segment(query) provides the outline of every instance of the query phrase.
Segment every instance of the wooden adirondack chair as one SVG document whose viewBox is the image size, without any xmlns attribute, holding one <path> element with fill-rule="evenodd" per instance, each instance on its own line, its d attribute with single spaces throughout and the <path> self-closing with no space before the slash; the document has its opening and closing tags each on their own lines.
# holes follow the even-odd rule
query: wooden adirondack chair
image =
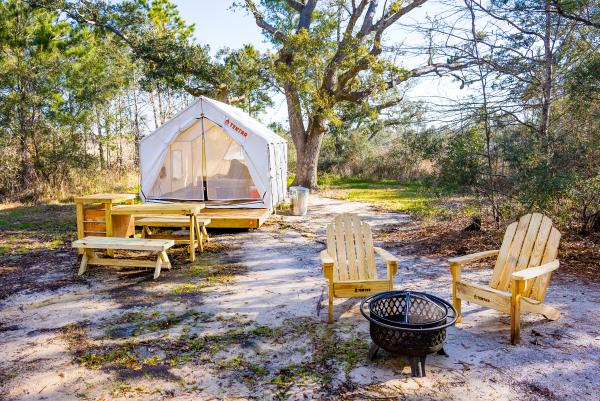
<svg viewBox="0 0 600 401">
<path fill-rule="evenodd" d="M 333 298 L 367 297 L 377 292 L 393 290 L 393 277 L 397 271 L 397 259 L 385 250 L 373 246 L 372 232 L 368 224 L 360 221 L 356 215 L 345 213 L 336 216 L 333 222 L 327 226 L 327 249 L 321 252 L 321 256 L 324 275 L 329 281 L 329 296 L 328 321 L 333 323 Z M 387 279 L 377 279 L 375 259 L 375 253 L 380 255 L 387 265 Z"/>
<path fill-rule="evenodd" d="M 543 303 L 552 272 L 560 266 L 557 257 L 561 234 L 553 225 L 549 218 L 538 213 L 533 213 L 521 217 L 518 222 L 514 222 L 507 227 L 500 250 L 486 251 L 449 259 L 453 282 L 452 287 L 453 303 L 459 314 L 460 323 L 461 300 L 465 300 L 506 313 L 511 314 L 511 344 L 517 344 L 520 340 L 520 317 L 522 312 L 539 313 L 551 320 L 556 320 L 560 315 L 559 311 Z M 496 262 L 488 287 L 464 281 L 461 276 L 462 265 L 496 255 Z"/>
</svg>

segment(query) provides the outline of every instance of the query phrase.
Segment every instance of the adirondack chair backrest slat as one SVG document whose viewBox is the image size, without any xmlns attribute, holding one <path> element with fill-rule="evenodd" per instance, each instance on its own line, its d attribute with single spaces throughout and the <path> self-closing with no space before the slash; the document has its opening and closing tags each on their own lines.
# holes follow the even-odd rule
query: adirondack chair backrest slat
<svg viewBox="0 0 600 401">
<path fill-rule="evenodd" d="M 356 215 L 346 213 L 335 216 L 334 222 L 327 226 L 327 249 L 329 254 L 333 257 L 335 262 L 333 272 L 335 281 L 366 280 L 377 279 L 375 267 L 375 261 L 373 249 L 372 233 L 369 224 L 360 221 Z"/>
<path fill-rule="evenodd" d="M 541 263 L 539 264 L 544 264 L 557 259 L 561 233 L 554 227 L 552 227 L 544 252 Z M 538 301 L 543 302 L 546 294 L 552 272 L 536 278 L 531 288 L 530 292 L 526 295 Z"/>
<path fill-rule="evenodd" d="M 510 289 L 512 273 L 531 267 L 535 267 L 556 259 L 560 240 L 560 232 L 552 226 L 551 220 L 539 213 L 533 213 L 521 217 L 518 222 L 514 222 L 507 227 L 490 282 L 490 287 L 505 291 Z M 526 286 L 524 295 L 543 302 L 551 273 L 529 281 Z"/>
</svg>

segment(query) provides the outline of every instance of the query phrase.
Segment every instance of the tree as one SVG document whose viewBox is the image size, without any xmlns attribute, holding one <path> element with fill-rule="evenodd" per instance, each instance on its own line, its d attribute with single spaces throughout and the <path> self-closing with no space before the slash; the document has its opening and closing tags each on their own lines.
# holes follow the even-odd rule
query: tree
<svg viewBox="0 0 600 401">
<path fill-rule="evenodd" d="M 229 76 L 225 78 L 228 83 L 228 87 L 229 101 L 235 104 L 253 116 L 263 111 L 268 107 L 273 105 L 271 93 L 269 73 L 270 59 L 269 55 L 262 54 L 250 44 L 246 44 L 239 50 L 223 49 L 217 54 L 217 58 L 222 59 L 222 63 Z"/>
<path fill-rule="evenodd" d="M 49 115 L 59 110 L 63 101 L 56 84 L 59 80 L 63 65 L 66 61 L 62 54 L 62 50 L 67 44 L 69 26 L 65 23 L 55 23 L 56 15 L 50 12 L 36 12 L 25 3 L 20 1 L 2 2 L 0 4 L 0 135 L 8 137 L 17 142 L 18 182 L 13 184 L 13 190 L 33 192 L 40 171 L 39 162 L 40 148 L 38 138 L 46 134 L 52 129 Z"/>
<path fill-rule="evenodd" d="M 133 58 L 141 63 L 144 76 L 142 80 L 145 89 L 150 89 L 157 82 L 171 89 L 183 89 L 194 96 L 205 95 L 228 101 L 228 90 L 225 71 L 222 65 L 213 62 L 207 46 L 195 42 L 193 38 L 194 26 L 186 24 L 179 15 L 176 5 L 170 0 L 127 0 L 116 2 L 102 0 L 88 1 L 48 0 L 27 0 L 31 6 L 61 13 L 77 23 L 95 29 L 99 35 L 112 34 L 131 50 Z"/>
<path fill-rule="evenodd" d="M 257 24 L 274 44 L 278 50 L 274 69 L 277 82 L 286 97 L 290 130 L 297 156 L 295 184 L 313 188 L 317 186 L 317 163 L 323 138 L 330 125 L 340 124 L 339 106 L 346 103 L 365 104 L 370 108 L 377 109 L 381 96 L 408 79 L 432 73 L 440 73 L 464 68 L 459 60 L 448 60 L 438 63 L 431 60 L 427 65 L 410 70 L 398 67 L 384 50 L 383 40 L 385 32 L 405 15 L 424 4 L 427 0 L 414 0 L 408 3 L 396 0 L 381 4 L 376 0 L 345 1 L 291 0 L 260 1 L 260 5 L 252 0 L 245 0 L 244 6 L 254 17 Z"/>
</svg>

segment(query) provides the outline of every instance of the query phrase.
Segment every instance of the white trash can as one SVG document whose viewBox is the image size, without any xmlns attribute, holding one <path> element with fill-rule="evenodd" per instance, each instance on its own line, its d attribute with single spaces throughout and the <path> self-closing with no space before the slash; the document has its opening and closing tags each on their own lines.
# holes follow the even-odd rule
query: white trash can
<svg viewBox="0 0 600 401">
<path fill-rule="evenodd" d="M 292 215 L 299 216 L 303 216 L 307 214 L 308 201 L 309 195 L 309 189 L 304 187 L 298 186 L 293 186 L 289 188 L 292 208 Z"/>
</svg>

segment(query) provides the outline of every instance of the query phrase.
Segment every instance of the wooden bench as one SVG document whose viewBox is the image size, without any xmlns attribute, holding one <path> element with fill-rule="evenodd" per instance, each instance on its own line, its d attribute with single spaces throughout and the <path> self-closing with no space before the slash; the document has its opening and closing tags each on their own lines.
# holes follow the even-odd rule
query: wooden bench
<svg viewBox="0 0 600 401">
<path fill-rule="evenodd" d="M 98 265 L 113 266 L 144 267 L 154 267 L 154 279 L 159 277 L 162 266 L 169 268 L 172 266 L 165 251 L 174 245 L 174 241 L 165 239 L 151 239 L 108 237 L 96 237 L 90 236 L 77 240 L 72 243 L 72 247 L 84 250 L 78 275 L 85 273 L 88 264 Z M 156 253 L 156 260 L 117 259 L 109 258 L 100 258 L 93 250 L 96 249 L 119 250 L 151 251 Z"/>
<path fill-rule="evenodd" d="M 189 239 L 178 238 L 174 235 L 153 235 L 150 227 L 180 228 L 189 229 L 190 225 L 190 219 L 185 216 L 179 216 L 175 215 L 171 216 L 161 215 L 163 216 L 145 216 L 141 218 L 136 218 L 135 223 L 136 226 L 142 226 L 142 238 L 152 238 L 171 239 L 175 240 L 175 243 L 189 244 Z M 207 233 L 206 226 L 211 223 L 211 219 L 207 218 L 196 217 L 196 223 L 195 232 L 198 244 L 193 246 L 198 246 L 202 253 L 204 249 L 203 244 L 204 241 L 208 242 L 209 238 Z"/>
</svg>

